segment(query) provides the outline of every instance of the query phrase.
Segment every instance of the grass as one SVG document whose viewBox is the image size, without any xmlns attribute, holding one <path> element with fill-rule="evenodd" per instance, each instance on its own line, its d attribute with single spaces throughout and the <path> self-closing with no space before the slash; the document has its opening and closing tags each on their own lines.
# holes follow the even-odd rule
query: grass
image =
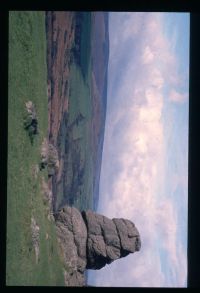
<svg viewBox="0 0 200 293">
<path fill-rule="evenodd" d="M 90 61 L 91 51 L 91 13 L 89 12 L 82 12 L 83 19 L 82 21 L 82 25 L 81 42 L 80 63 L 84 78 L 86 81 L 86 79 L 89 74 Z"/>
<path fill-rule="evenodd" d="M 92 118 L 91 76 L 92 69 L 91 66 L 91 12 L 81 12 L 81 25 L 80 46 L 80 50 L 78 58 L 80 60 L 80 64 L 74 60 L 70 65 L 69 92 L 69 111 L 66 115 L 67 119 L 64 117 L 59 130 L 58 141 L 58 147 L 63 158 L 64 162 L 64 171 L 60 180 L 56 187 L 56 209 L 65 204 L 73 205 L 80 210 L 93 209 L 93 186 L 94 178 L 92 140 L 92 128 L 91 124 Z"/>
<path fill-rule="evenodd" d="M 79 113 L 81 113 L 87 120 L 91 119 L 92 108 L 91 105 L 91 96 L 89 82 L 85 83 L 80 69 L 77 65 L 73 64 L 72 65 L 70 71 L 70 81 L 69 86 L 70 84 L 69 110 L 69 121 L 70 125 L 76 118 Z"/>
<path fill-rule="evenodd" d="M 89 209 L 87 208 L 93 209 L 93 182 L 94 178 L 92 155 L 92 149 L 91 145 L 92 141 L 92 131 L 91 127 L 92 113 L 91 80 L 91 13 L 86 12 L 82 12 L 80 43 L 80 64 L 78 65 L 74 60 L 71 64 L 70 68 L 69 89 L 69 110 L 67 114 L 67 119 L 64 117 L 59 130 L 58 141 L 59 148 L 61 155 L 64 159 L 64 173 L 56 188 L 56 209 L 65 204 L 73 205 L 80 210 Z M 83 117 L 79 120 L 78 118 Z"/>
<path fill-rule="evenodd" d="M 59 138 L 59 142 L 61 153 L 64 154 L 65 166 L 65 172 L 66 172 L 57 188 L 57 198 L 56 203 L 58 209 L 64 202 L 74 206 L 81 210 L 88 209 L 88 208 L 92 209 L 93 205 L 93 167 L 91 149 L 91 141 L 92 137 L 91 130 L 92 107 L 90 81 L 91 75 L 90 66 L 86 81 L 83 75 L 81 68 L 75 63 L 73 63 L 70 68 L 70 77 L 69 84 L 70 90 L 68 119 L 67 123 L 61 123 L 61 126 Z M 79 178 L 81 172 L 81 168 L 84 168 L 83 180 L 81 184 Z M 81 120 L 77 122 L 77 117 L 81 116 Z M 65 148 L 66 140 L 68 145 L 68 149 Z"/>
<path fill-rule="evenodd" d="M 71 87 L 71 94 L 69 99 L 70 111 L 71 116 L 68 116 L 72 119 L 70 121 L 76 117 L 80 112 L 85 118 L 84 123 L 78 125 L 73 127 L 73 134 L 76 138 L 76 134 L 78 131 L 79 137 L 81 137 L 79 145 L 81 159 L 83 160 L 85 165 L 84 169 L 84 182 L 81 188 L 81 194 L 74 203 L 75 206 L 81 210 L 85 209 L 92 208 L 93 202 L 92 198 L 93 196 L 93 180 L 92 155 L 91 140 L 92 136 L 91 131 L 91 126 L 90 122 L 92 117 L 92 104 L 89 79 L 90 81 L 90 70 L 87 76 L 88 80 L 85 81 L 78 67 L 74 65 L 71 69 L 72 74 L 71 75 L 70 85 Z M 91 66 L 88 63 L 89 71 Z M 79 83 L 79 87 L 75 86 Z"/>
<path fill-rule="evenodd" d="M 44 12 L 13 12 L 9 13 L 9 86 L 8 109 L 8 165 L 7 198 L 7 240 L 6 263 L 6 281 L 7 285 L 64 285 L 63 266 L 61 259 L 59 257 L 54 223 L 49 221 L 47 218 L 46 206 L 43 202 L 43 197 L 41 189 L 41 183 L 43 175 L 47 181 L 47 175 L 46 171 L 39 172 L 37 177 L 33 177 L 33 167 L 39 163 L 40 157 L 40 149 L 43 138 L 47 135 L 48 118 L 47 97 L 47 77 L 46 54 L 45 17 Z M 23 117 L 25 109 L 25 102 L 30 100 L 35 104 L 39 123 L 39 133 L 36 137 L 32 146 L 28 135 L 23 126 Z M 35 255 L 32 243 L 31 232 L 31 218 L 33 215 L 40 228 L 40 247 L 39 262 L 36 264 Z M 49 238 L 45 239 L 48 232 Z"/>
</svg>

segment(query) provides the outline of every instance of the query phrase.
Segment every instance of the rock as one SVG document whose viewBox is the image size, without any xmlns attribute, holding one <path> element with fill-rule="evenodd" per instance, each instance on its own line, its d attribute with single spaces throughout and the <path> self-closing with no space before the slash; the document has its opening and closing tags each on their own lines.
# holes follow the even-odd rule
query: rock
<svg viewBox="0 0 200 293">
<path fill-rule="evenodd" d="M 87 249 L 87 269 L 99 269 L 117 259 L 140 250 L 141 245 L 140 236 L 138 231 L 134 224 L 130 221 L 125 219 L 114 219 L 112 220 L 106 217 L 93 212 L 94 211 L 89 210 L 87 211 L 83 211 L 82 214 L 86 224 L 88 232 Z"/>
<path fill-rule="evenodd" d="M 35 106 L 32 101 L 29 101 L 25 103 L 27 112 L 29 113 L 32 118 L 32 119 L 36 119 L 36 111 Z"/>
<path fill-rule="evenodd" d="M 84 274 L 81 274 L 76 271 L 72 271 L 68 272 L 69 271 L 64 270 L 64 275 L 65 285 L 68 286 L 81 286 L 81 287 L 86 285 L 85 283 L 85 279 Z"/>
<path fill-rule="evenodd" d="M 57 235 L 64 261 L 69 271 L 65 273 L 65 281 L 68 275 L 70 276 L 69 279 L 68 286 L 85 286 L 85 280 L 83 275 L 86 267 L 87 261 L 86 251 L 87 231 L 86 226 L 81 214 L 77 209 L 73 207 L 66 206 L 58 212 L 55 216 L 56 224 L 56 229 Z"/>
<path fill-rule="evenodd" d="M 48 142 L 46 138 L 44 138 L 41 148 L 41 155 L 40 170 L 44 169 L 46 166 L 48 170 L 48 176 L 50 177 L 54 175 L 56 170 L 58 170 L 59 166 L 58 152 L 55 146 Z"/>
<path fill-rule="evenodd" d="M 44 137 L 41 147 L 41 164 L 43 164 L 44 168 L 48 163 L 48 147 L 49 149 L 48 140 L 45 138 Z"/>
<path fill-rule="evenodd" d="M 27 113 L 25 118 L 24 121 L 24 127 L 28 132 L 32 143 L 33 141 L 33 136 L 37 134 L 38 134 L 38 120 L 36 112 L 35 106 L 32 101 L 29 101 L 25 103 Z"/>
<path fill-rule="evenodd" d="M 68 269 L 64 273 L 66 286 L 84 286 L 85 283 L 84 278 L 84 273 L 85 269 L 99 269 L 119 258 L 127 256 L 129 253 L 133 253 L 140 250 L 141 246 L 141 242 L 139 233 L 133 222 L 126 219 L 117 219 L 119 218 L 110 219 L 102 215 L 96 213 L 90 210 L 81 213 L 74 207 L 65 206 L 60 211 L 55 214 L 56 227 L 58 240 L 61 248 L 61 252 L 63 256 L 64 262 Z"/>
<path fill-rule="evenodd" d="M 133 223 L 131 221 L 123 219 L 116 219 L 117 218 L 113 219 L 114 224 L 115 223 L 118 233 L 121 245 L 121 257 L 125 256 L 136 251 L 139 251 L 141 246 L 141 243 L 139 233 L 137 229 Z"/>
<path fill-rule="evenodd" d="M 116 227 L 113 221 L 104 216 L 98 214 L 90 210 L 81 212 L 86 223 L 88 235 L 87 246 L 87 269 L 100 269 L 108 263 L 110 263 L 114 260 L 120 257 L 121 253 L 120 252 L 121 249 L 120 244 L 120 239 L 119 239 Z"/>
<path fill-rule="evenodd" d="M 31 226 L 32 242 L 33 246 L 35 251 L 36 263 L 38 263 L 39 255 L 39 247 L 40 243 L 39 242 L 40 238 L 39 237 L 39 233 L 40 229 L 34 217 L 31 217 Z"/>
</svg>

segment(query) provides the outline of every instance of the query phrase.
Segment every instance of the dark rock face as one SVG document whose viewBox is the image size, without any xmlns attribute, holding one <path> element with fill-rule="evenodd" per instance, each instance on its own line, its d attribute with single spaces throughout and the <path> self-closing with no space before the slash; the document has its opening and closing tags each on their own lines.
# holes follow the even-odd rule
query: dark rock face
<svg viewBox="0 0 200 293">
<path fill-rule="evenodd" d="M 86 268 L 89 269 L 101 269 L 101 268 L 117 259 L 140 250 L 141 244 L 140 236 L 138 231 L 134 224 L 131 221 L 123 219 L 115 219 L 111 220 L 106 217 L 93 212 L 89 210 L 82 213 L 87 229 L 87 264 Z"/>
<path fill-rule="evenodd" d="M 119 258 L 127 256 L 129 253 L 133 253 L 140 250 L 141 246 L 141 242 L 139 232 L 133 223 L 130 220 L 114 218 L 112 220 L 102 215 L 96 213 L 90 210 L 81 212 L 82 214 L 74 207 L 65 206 L 55 215 L 57 236 L 60 244 L 61 252 L 64 262 L 68 269 L 64 272 L 66 285 L 71 286 L 85 286 L 84 273 L 85 269 L 99 269 Z"/>
</svg>

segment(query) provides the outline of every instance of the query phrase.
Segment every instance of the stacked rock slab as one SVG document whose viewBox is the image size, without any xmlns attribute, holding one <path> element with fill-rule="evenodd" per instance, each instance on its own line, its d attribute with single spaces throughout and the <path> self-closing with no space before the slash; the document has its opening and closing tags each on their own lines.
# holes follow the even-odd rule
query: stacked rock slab
<svg viewBox="0 0 200 293">
<path fill-rule="evenodd" d="M 125 219 L 110 219 L 102 215 L 97 214 L 90 210 L 86 211 L 83 211 L 82 214 L 86 224 L 87 230 L 87 269 L 99 269 L 119 258 L 127 256 L 129 253 L 133 253 L 140 250 L 141 246 L 141 242 L 139 233 L 137 229 L 134 224 L 130 221 Z"/>
<path fill-rule="evenodd" d="M 61 253 L 66 269 L 64 272 L 65 280 L 65 284 L 68 286 L 85 286 L 85 280 L 84 275 L 85 269 L 100 269 L 107 264 L 109 264 L 115 260 L 140 250 L 141 246 L 140 236 L 138 231 L 134 224 L 130 220 L 115 218 L 112 220 L 102 215 L 96 213 L 90 210 L 81 213 L 74 207 L 65 206 L 55 215 L 57 236 L 60 246 Z"/>
</svg>

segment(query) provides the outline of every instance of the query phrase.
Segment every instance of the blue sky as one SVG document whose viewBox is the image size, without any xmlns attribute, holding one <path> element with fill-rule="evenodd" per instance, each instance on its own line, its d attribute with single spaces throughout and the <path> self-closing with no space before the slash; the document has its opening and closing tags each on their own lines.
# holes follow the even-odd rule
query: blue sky
<svg viewBox="0 0 200 293">
<path fill-rule="evenodd" d="M 108 102 L 100 186 L 100 198 L 98 212 L 110 218 L 117 217 L 122 217 L 132 220 L 137 227 L 141 235 L 142 246 L 140 251 L 112 263 L 99 271 L 89 271 L 89 283 L 98 286 L 110 286 L 175 287 L 182 287 L 187 286 L 187 217 L 188 143 L 189 79 L 189 14 L 183 13 L 150 13 L 112 12 L 110 16 L 109 24 L 110 44 L 110 52 L 108 78 Z"/>
</svg>

